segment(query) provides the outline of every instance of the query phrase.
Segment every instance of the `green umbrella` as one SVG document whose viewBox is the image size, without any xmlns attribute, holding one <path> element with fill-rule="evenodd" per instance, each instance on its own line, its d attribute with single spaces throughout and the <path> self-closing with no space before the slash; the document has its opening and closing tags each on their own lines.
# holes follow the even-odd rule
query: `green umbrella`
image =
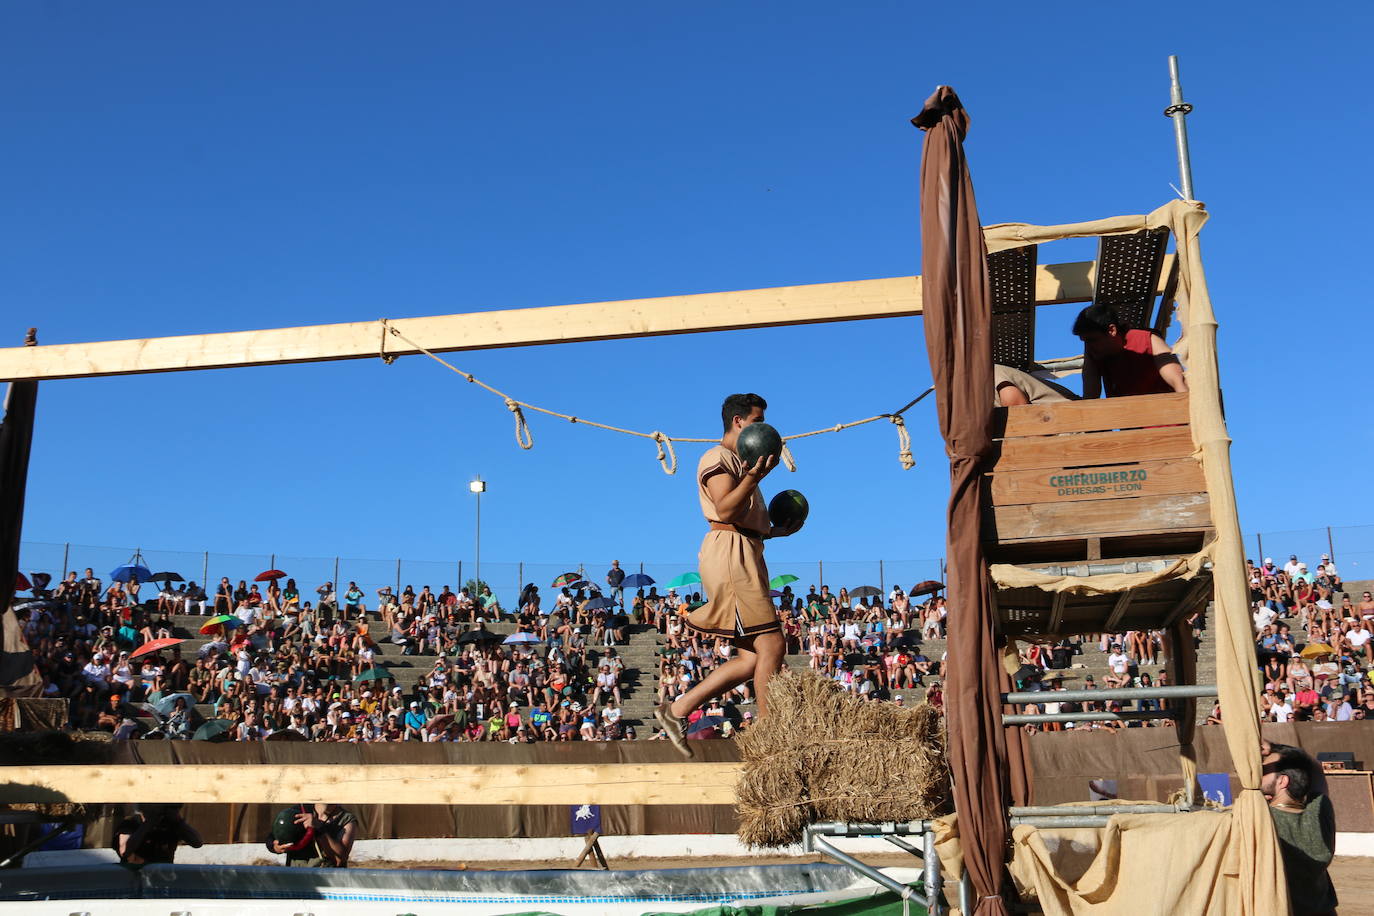
<svg viewBox="0 0 1374 916">
<path fill-rule="evenodd" d="M 782 574 L 772 578 L 769 583 L 771 589 L 780 589 L 793 582 L 799 581 L 799 577 L 791 574 Z"/>
<path fill-rule="evenodd" d="M 217 741 L 225 739 L 225 735 L 236 725 L 232 720 L 217 718 L 209 720 L 199 727 L 193 736 L 193 740 Z"/>
<path fill-rule="evenodd" d="M 395 676 L 386 668 L 381 666 L 377 666 L 366 670 L 359 674 L 355 679 L 355 683 L 360 683 L 369 681 L 394 680 Z"/>
<path fill-rule="evenodd" d="M 688 572 L 671 579 L 663 586 L 668 589 L 675 589 L 694 584 L 701 584 L 701 576 L 695 572 Z"/>
</svg>

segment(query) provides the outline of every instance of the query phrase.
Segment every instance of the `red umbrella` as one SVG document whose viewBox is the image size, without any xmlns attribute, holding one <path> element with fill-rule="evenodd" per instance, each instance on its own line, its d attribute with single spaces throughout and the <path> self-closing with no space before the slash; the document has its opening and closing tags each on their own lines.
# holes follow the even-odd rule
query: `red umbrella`
<svg viewBox="0 0 1374 916">
<path fill-rule="evenodd" d="M 257 582 L 274 581 L 282 578 L 286 578 L 287 574 L 281 570 L 269 569 L 257 575 L 253 581 Z"/>
<path fill-rule="evenodd" d="M 162 638 L 149 641 L 141 646 L 130 654 L 130 660 L 136 659 L 142 656 L 158 652 L 165 648 L 169 648 L 181 644 L 187 640 L 180 638 Z"/>
<path fill-rule="evenodd" d="M 16 578 L 15 591 L 24 591 L 32 588 L 30 581 L 20 572 L 16 572 Z"/>
<path fill-rule="evenodd" d="M 912 587 L 910 594 L 913 597 L 917 597 L 942 590 L 946 586 L 937 580 L 925 580 Z"/>
</svg>

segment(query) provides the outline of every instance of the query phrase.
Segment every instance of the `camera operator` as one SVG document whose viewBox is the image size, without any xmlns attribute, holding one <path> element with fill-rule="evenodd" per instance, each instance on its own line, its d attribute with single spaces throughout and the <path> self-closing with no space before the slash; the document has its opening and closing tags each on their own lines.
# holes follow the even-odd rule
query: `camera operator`
<svg viewBox="0 0 1374 916">
<path fill-rule="evenodd" d="M 181 817 L 181 804 L 148 804 L 139 806 L 134 814 L 124 818 L 115 827 L 113 845 L 122 865 L 136 870 L 149 863 L 173 864 L 176 847 L 182 842 L 196 849 L 203 845 L 202 836 Z"/>
</svg>

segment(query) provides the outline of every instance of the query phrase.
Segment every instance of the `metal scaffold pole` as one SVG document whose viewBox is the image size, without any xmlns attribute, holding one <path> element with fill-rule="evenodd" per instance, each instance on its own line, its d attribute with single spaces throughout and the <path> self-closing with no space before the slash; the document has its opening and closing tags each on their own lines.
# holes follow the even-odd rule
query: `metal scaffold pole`
<svg viewBox="0 0 1374 916">
<path fill-rule="evenodd" d="M 1186 121 L 1186 117 L 1193 109 L 1192 105 L 1184 101 L 1179 72 L 1178 56 L 1172 55 L 1168 58 L 1171 81 L 1171 105 L 1165 109 L 1164 114 L 1173 120 L 1177 152 L 1182 196 L 1187 200 L 1194 200 L 1192 176 Z"/>
</svg>

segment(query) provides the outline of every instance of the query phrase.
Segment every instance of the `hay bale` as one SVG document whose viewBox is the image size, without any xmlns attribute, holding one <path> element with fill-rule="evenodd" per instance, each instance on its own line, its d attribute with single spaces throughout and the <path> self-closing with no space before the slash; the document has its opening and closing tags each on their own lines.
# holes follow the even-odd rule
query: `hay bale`
<svg viewBox="0 0 1374 916">
<path fill-rule="evenodd" d="M 876 822 L 905 821 L 936 816 L 948 812 L 949 778 L 942 717 L 936 709 L 924 704 L 905 709 L 893 703 L 861 700 L 846 693 L 837 684 L 810 671 L 783 671 L 769 683 L 769 715 L 738 736 L 743 767 L 737 790 L 740 840 L 750 846 L 777 847 L 801 842 L 806 825 L 825 820 Z"/>
</svg>

